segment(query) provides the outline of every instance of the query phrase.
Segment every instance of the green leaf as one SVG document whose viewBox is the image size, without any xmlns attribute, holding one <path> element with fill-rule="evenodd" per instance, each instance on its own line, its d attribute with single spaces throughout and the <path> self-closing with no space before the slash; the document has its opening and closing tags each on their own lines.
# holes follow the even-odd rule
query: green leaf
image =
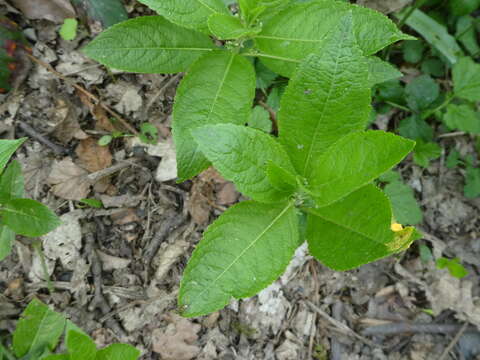
<svg viewBox="0 0 480 360">
<path fill-rule="evenodd" d="M 325 265 L 333 269 L 342 271 L 351 269 L 387 256 L 402 250 L 409 246 L 412 240 L 410 236 L 399 236 L 390 230 L 392 215 L 389 201 L 381 191 L 373 185 L 367 185 L 330 206 L 317 209 L 310 209 L 307 228 L 307 239 L 310 253 Z"/>
<path fill-rule="evenodd" d="M 203 238 L 195 250 L 183 275 L 179 295 L 179 306 L 183 316 L 191 317 L 203 315 L 221 309 L 229 303 L 231 296 L 238 299 L 252 296 L 273 282 L 284 272 L 300 242 L 298 234 L 298 218 L 292 203 L 270 204 L 266 205 L 248 201 L 233 206 L 220 216 L 205 232 Z"/>
<path fill-rule="evenodd" d="M 10 158 L 15 152 L 27 139 L 28 138 L 20 138 L 22 139 L 14 140 L 0 140 L 0 175 L 1 175 L 4 169 Z"/>
<path fill-rule="evenodd" d="M 351 12 L 353 16 L 353 27 L 358 44 L 365 55 L 372 55 L 386 46 L 396 41 L 404 39 L 410 39 L 411 37 L 400 32 L 393 22 L 383 15 L 373 10 L 342 2 L 327 0 L 316 0 L 304 3 L 296 3 L 276 15 L 265 24 L 261 33 L 255 37 L 256 44 L 261 53 L 266 55 L 261 58 L 266 65 L 276 72 L 287 77 L 291 77 L 298 63 L 311 53 L 318 53 L 319 47 L 332 28 L 336 29 L 344 16 Z"/>
<path fill-rule="evenodd" d="M 22 314 L 22 318 L 18 321 L 16 329 L 13 335 L 13 348 L 14 352 L 17 357 L 22 357 L 28 354 L 33 358 L 37 355 L 42 354 L 46 348 L 53 351 L 57 345 L 59 339 L 65 328 L 65 320 L 64 316 L 51 310 L 48 306 L 36 299 L 33 299 Z"/>
<path fill-rule="evenodd" d="M 417 114 L 412 116 L 408 117 L 401 120 L 398 127 L 399 134 L 404 137 L 414 140 L 420 139 L 426 141 L 431 141 L 433 138 L 433 130 L 431 126 Z"/>
<path fill-rule="evenodd" d="M 452 14 L 456 16 L 460 16 L 468 14 L 474 11 L 480 7 L 480 0 L 449 0 L 449 9 L 452 13 Z"/>
<path fill-rule="evenodd" d="M 79 200 L 80 203 L 90 207 L 99 209 L 103 207 L 103 205 L 102 201 L 97 199 L 91 198 L 86 198 Z"/>
<path fill-rule="evenodd" d="M 309 178 L 313 168 L 313 161 L 340 138 L 348 133 L 364 129 L 368 121 L 370 113 L 371 91 L 367 81 L 368 75 L 367 63 L 356 43 L 352 31 L 351 17 L 346 16 L 340 26 L 324 44 L 319 51 L 320 55 L 312 54 L 307 57 L 291 80 L 282 98 L 280 110 L 278 114 L 279 130 L 279 140 L 284 146 L 299 174 Z"/>
<path fill-rule="evenodd" d="M 438 269 L 442 269 L 447 268 L 451 276 L 455 277 L 460 279 L 468 275 L 468 272 L 463 266 L 460 262 L 460 258 L 449 259 L 442 257 L 438 259 L 437 258 L 436 265 Z"/>
<path fill-rule="evenodd" d="M 242 126 L 227 124 L 208 125 L 192 130 L 192 134 L 200 149 L 203 153 L 213 164 L 223 177 L 235 183 L 238 190 L 253 199 L 262 202 L 278 202 L 285 198 L 286 194 L 280 192 L 271 186 L 266 173 L 267 162 L 270 161 L 290 172 L 295 173 L 286 153 L 279 143 L 271 136 L 260 131 Z"/>
<path fill-rule="evenodd" d="M 269 161 L 267 165 L 266 173 L 269 181 L 271 185 L 275 188 L 280 191 L 288 194 L 292 194 L 296 189 L 298 187 L 297 182 L 295 175 L 278 165 L 270 161 Z"/>
<path fill-rule="evenodd" d="M 0 225 L 0 261 L 4 260 L 11 252 L 13 243 L 14 243 L 15 239 L 15 234 L 12 230 L 7 227 L 3 225 Z"/>
<path fill-rule="evenodd" d="M 158 142 L 158 130 L 153 124 L 149 123 L 143 123 L 140 127 L 140 133 L 139 138 L 143 143 L 147 144 L 156 145 Z"/>
<path fill-rule="evenodd" d="M 40 360 L 70 360 L 70 356 L 67 354 L 52 354 L 54 355 L 49 355 L 45 357 L 44 357 Z"/>
<path fill-rule="evenodd" d="M 265 92 L 266 89 L 272 85 L 274 81 L 278 76 L 279 75 L 275 73 L 265 66 L 261 61 L 257 61 L 255 64 L 256 75 L 257 79 L 257 83 L 256 87 L 263 90 Z"/>
<path fill-rule="evenodd" d="M 253 109 L 251 119 L 248 123 L 249 126 L 256 129 L 263 131 L 267 133 L 271 133 L 272 129 L 272 121 L 271 121 L 269 112 L 266 110 L 261 106 L 255 106 Z"/>
<path fill-rule="evenodd" d="M 423 54 L 425 47 L 424 43 L 420 40 L 412 40 L 408 41 L 403 42 L 403 56 L 405 61 L 415 64 L 419 62 L 422 60 Z"/>
<path fill-rule="evenodd" d="M 96 345 L 91 338 L 87 335 L 72 330 L 68 332 L 67 344 L 67 348 L 70 355 L 70 360 L 95 360 L 97 352 Z"/>
<path fill-rule="evenodd" d="M 396 181 L 385 186 L 384 191 L 392 203 L 393 214 L 397 222 L 404 224 L 415 225 L 421 223 L 423 218 L 422 212 L 415 198 L 414 193 L 411 187 L 400 182 Z"/>
<path fill-rule="evenodd" d="M 465 181 L 464 192 L 465 197 L 470 198 L 475 198 L 480 196 L 480 168 L 475 168 L 471 166 L 467 166 L 466 173 Z"/>
<path fill-rule="evenodd" d="M 98 351 L 95 360 L 136 360 L 140 357 L 141 353 L 139 350 L 127 344 L 113 344 L 103 349 Z"/>
<path fill-rule="evenodd" d="M 470 16 L 464 16 L 459 18 L 456 25 L 456 36 L 457 38 L 471 55 L 474 55 L 480 52 L 480 47 L 477 40 L 477 34 L 475 28 L 475 20 Z"/>
<path fill-rule="evenodd" d="M 101 146 L 106 146 L 110 144 L 113 139 L 114 138 L 110 135 L 104 135 L 98 140 L 98 144 Z"/>
<path fill-rule="evenodd" d="M 429 142 L 424 142 L 420 140 L 416 144 L 413 158 L 415 163 L 420 166 L 425 168 L 429 167 L 430 161 L 437 159 L 441 156 L 442 149 L 438 144 Z"/>
<path fill-rule="evenodd" d="M 389 101 L 398 103 L 402 103 L 404 98 L 404 87 L 400 83 L 400 81 L 396 80 L 391 80 L 377 85 L 378 93 L 378 100 Z"/>
<path fill-rule="evenodd" d="M 353 133 L 345 136 L 334 144 L 325 152 L 316 159 L 314 169 L 310 178 L 310 187 L 318 206 L 325 206 L 338 200 L 372 181 L 401 161 L 414 147 L 414 142 L 392 134 L 381 131 L 366 131 Z"/>
<path fill-rule="evenodd" d="M 73 4 L 78 5 L 85 10 L 89 18 L 90 22 L 97 23 L 101 24 L 103 28 L 107 28 L 128 19 L 128 14 L 125 9 L 124 5 L 122 4 L 121 0 L 104 0 L 100 1 L 96 0 L 72 0 Z"/>
<path fill-rule="evenodd" d="M 432 79 L 429 75 L 421 75 L 413 80 L 406 86 L 405 90 L 407 102 L 411 109 L 415 111 L 419 112 L 426 109 L 437 99 L 440 94 L 440 88 L 436 81 Z"/>
<path fill-rule="evenodd" d="M 0 204 L 8 201 L 14 198 L 20 198 L 24 196 L 24 180 L 20 163 L 15 160 L 10 163 L 2 175 L 0 175 Z"/>
<path fill-rule="evenodd" d="M 212 34 L 217 38 L 221 40 L 237 39 L 253 35 L 259 32 L 261 29 L 246 28 L 241 22 L 240 18 L 227 14 L 216 13 L 211 15 L 208 19 L 208 26 Z"/>
<path fill-rule="evenodd" d="M 462 51 L 460 47 L 453 36 L 450 35 L 446 27 L 440 24 L 432 18 L 420 10 L 416 9 L 411 14 L 406 21 L 406 24 L 420 34 L 423 38 L 440 52 L 451 64 L 456 64 L 458 56 L 462 56 Z M 411 10 L 408 8 L 398 15 L 400 18 L 404 16 L 406 12 Z"/>
<path fill-rule="evenodd" d="M 454 149 L 448 155 L 445 163 L 447 168 L 452 169 L 458 166 L 462 161 L 460 157 L 460 153 L 458 150 Z"/>
<path fill-rule="evenodd" d="M 58 217 L 47 207 L 41 203 L 30 199 L 12 199 L 4 204 L 0 211 L 2 223 L 12 229 L 15 233 L 26 236 L 35 237 L 43 235 L 51 231 L 60 225 L 61 223 Z"/>
<path fill-rule="evenodd" d="M 480 134 L 480 114 L 474 110 L 471 106 L 467 105 L 459 105 L 451 104 L 447 106 L 447 111 L 444 117 L 445 124 L 451 129 L 456 129 L 467 132 L 473 134 Z"/>
<path fill-rule="evenodd" d="M 179 181 L 184 181 L 196 175 L 208 167 L 210 163 L 199 150 L 189 131 L 204 125 L 223 123 L 246 124 L 250 118 L 252 102 L 255 94 L 255 75 L 253 67 L 250 62 L 243 57 L 230 52 L 218 51 L 204 56 L 195 63 L 183 79 L 177 91 L 173 113 L 173 134 L 176 146 Z"/>
<path fill-rule="evenodd" d="M 109 67 L 126 71 L 142 73 L 175 73 L 187 70 L 190 65 L 201 56 L 211 51 L 214 47 L 208 36 L 180 27 L 169 22 L 160 16 L 145 16 L 129 20 L 113 26 L 103 32 L 83 49 L 86 55 Z"/>
<path fill-rule="evenodd" d="M 63 40 L 70 41 L 75 39 L 77 35 L 77 33 L 78 21 L 74 18 L 68 18 L 64 20 L 64 22 L 59 31 L 59 33 Z"/>
<path fill-rule="evenodd" d="M 208 33 L 208 29 L 207 20 L 211 14 L 218 13 L 229 14 L 227 9 L 221 0 L 138 0 L 142 3 L 146 5 L 170 21 L 183 27 L 201 31 L 207 33 Z M 170 32 L 175 30 L 167 30 Z"/>
<path fill-rule="evenodd" d="M 470 57 L 462 57 L 453 68 L 452 74 L 453 78 L 455 95 L 459 97 L 473 102 L 480 101 L 480 64 L 475 63 Z"/>
<path fill-rule="evenodd" d="M 444 63 L 440 59 L 436 58 L 429 58 L 422 62 L 421 69 L 422 72 L 436 77 L 442 77 L 445 75 L 446 67 Z"/>
<path fill-rule="evenodd" d="M 369 56 L 367 58 L 369 70 L 369 76 L 368 76 L 370 87 L 374 86 L 374 85 L 397 79 L 403 76 L 403 75 L 399 70 L 389 63 L 384 61 L 379 58 L 375 56 Z"/>
</svg>

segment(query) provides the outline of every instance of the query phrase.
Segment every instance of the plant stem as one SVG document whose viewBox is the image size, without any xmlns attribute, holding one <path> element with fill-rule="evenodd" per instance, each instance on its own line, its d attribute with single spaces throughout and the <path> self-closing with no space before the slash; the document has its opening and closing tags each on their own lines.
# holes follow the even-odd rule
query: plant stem
<svg viewBox="0 0 480 360">
<path fill-rule="evenodd" d="M 452 100 L 454 99 L 454 95 L 450 94 L 448 94 L 444 102 L 436 108 L 432 110 L 427 111 L 426 113 L 422 114 L 422 119 L 426 119 L 438 111 L 442 110 L 444 108 L 449 105 Z"/>
<path fill-rule="evenodd" d="M 385 101 L 385 103 L 391 106 L 407 112 L 411 112 L 413 111 L 409 108 L 399 104 L 389 101 Z"/>
<path fill-rule="evenodd" d="M 289 62 L 296 63 L 300 63 L 301 61 L 293 59 L 275 56 L 273 55 L 264 54 L 260 53 L 244 53 L 241 55 L 252 57 L 262 57 Z"/>
</svg>

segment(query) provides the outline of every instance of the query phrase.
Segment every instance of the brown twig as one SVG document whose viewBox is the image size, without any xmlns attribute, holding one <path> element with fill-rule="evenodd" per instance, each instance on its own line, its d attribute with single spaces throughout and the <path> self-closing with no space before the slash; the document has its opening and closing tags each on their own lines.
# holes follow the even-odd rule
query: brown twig
<svg viewBox="0 0 480 360">
<path fill-rule="evenodd" d="M 462 325 L 452 324 L 444 324 L 418 323 L 396 322 L 398 323 L 393 323 L 368 327 L 362 331 L 362 335 L 368 336 L 383 335 L 381 336 L 390 335 L 417 333 L 446 334 L 458 332 L 462 327 Z M 464 331 L 476 331 L 476 327 L 471 326 Z"/>
<path fill-rule="evenodd" d="M 342 358 L 342 354 L 344 351 L 342 343 L 340 343 L 336 337 L 332 337 L 331 340 L 331 360 L 341 360 Z M 342 320 L 343 307 L 343 303 L 339 300 L 334 303 L 332 310 L 332 314 L 334 319 L 338 321 Z"/>
<path fill-rule="evenodd" d="M 464 334 L 468 327 L 468 323 L 464 323 L 463 325 L 449 344 L 445 349 L 438 360 L 442 360 L 446 359 L 449 353 L 458 342 L 463 334 Z"/>
<path fill-rule="evenodd" d="M 50 64 L 46 63 L 30 54 L 27 53 L 27 57 L 39 65 L 43 67 L 53 74 L 67 83 L 82 93 L 90 99 L 101 107 L 112 116 L 119 122 L 130 132 L 136 136 L 140 133 L 133 127 L 117 113 L 101 102 L 99 98 L 71 80 L 61 73 L 55 70 Z"/>
<path fill-rule="evenodd" d="M 268 104 L 261 100 L 257 103 L 261 106 L 266 110 L 267 110 L 270 116 L 270 118 L 272 122 L 272 130 L 274 134 L 278 134 L 278 125 L 276 117 L 276 113 L 274 109 L 269 106 Z"/>
<path fill-rule="evenodd" d="M 22 121 L 18 121 L 18 125 L 20 129 L 21 129 L 28 135 L 39 142 L 48 147 L 56 154 L 59 155 L 65 155 L 69 153 L 69 150 L 59 145 L 52 142 L 47 138 L 43 135 L 39 133 L 32 127 L 26 123 Z"/>
</svg>

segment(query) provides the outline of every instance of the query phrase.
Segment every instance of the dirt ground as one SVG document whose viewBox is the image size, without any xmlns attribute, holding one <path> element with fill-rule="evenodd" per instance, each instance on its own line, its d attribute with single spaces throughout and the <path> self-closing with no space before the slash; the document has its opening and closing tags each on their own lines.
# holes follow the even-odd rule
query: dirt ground
<svg viewBox="0 0 480 360">
<path fill-rule="evenodd" d="M 401 360 L 480 359 L 480 199 L 468 200 L 462 194 L 462 170 L 445 168 L 443 157 L 425 170 L 408 159 L 401 164 L 400 171 L 406 182 L 413 187 L 424 211 L 423 238 L 402 254 L 347 272 L 333 272 L 310 257 L 304 247 L 300 248 L 284 276 L 256 297 L 232 303 L 222 311 L 196 319 L 183 319 L 177 315 L 176 298 L 183 268 L 206 226 L 227 207 L 242 199 L 233 186 L 212 170 L 182 185 L 175 182 L 175 158 L 170 128 L 173 99 L 181 75 L 138 75 L 110 71 L 83 56 L 80 50 L 92 37 L 83 26 L 74 42 L 63 41 L 58 34 L 59 24 L 46 20 L 30 20 L 0 0 L 0 11 L 19 24 L 32 44 L 33 55 L 40 63 L 29 61 L 24 78 L 9 95 L 0 95 L 0 137 L 5 138 L 27 136 L 31 139 L 17 154 L 25 173 L 28 196 L 46 203 L 62 217 L 63 226 L 41 239 L 44 253 L 36 251 L 32 239 L 18 238 L 11 256 L 0 264 L 0 334 L 12 332 L 19 314 L 34 295 L 66 314 L 101 346 L 115 341 L 128 342 L 142 350 L 144 359 L 188 360 L 193 359 L 266 359 Z M 107 147 L 99 147 L 97 139 L 116 130 L 130 133 L 122 124 L 122 119 L 136 129 L 144 122 L 149 122 L 158 128 L 161 138 L 159 144 L 146 146 L 133 136 L 117 138 Z M 460 280 L 437 268 L 433 261 L 421 261 L 419 245 L 427 245 L 435 256 L 459 257 L 470 274 Z M 464 153 L 471 151 L 473 144 L 467 136 L 441 138 L 441 145 L 454 145 Z M 105 208 L 82 207 L 77 200 L 88 197 L 102 200 Z M 51 280 L 46 282 L 43 262 Z"/>
</svg>

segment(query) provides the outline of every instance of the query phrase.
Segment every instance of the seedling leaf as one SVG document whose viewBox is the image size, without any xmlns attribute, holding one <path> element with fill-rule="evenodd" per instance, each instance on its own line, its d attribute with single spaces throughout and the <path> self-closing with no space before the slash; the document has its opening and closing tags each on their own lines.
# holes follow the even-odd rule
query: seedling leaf
<svg viewBox="0 0 480 360">
<path fill-rule="evenodd" d="M 276 280 L 286 268 L 299 244 L 298 227 L 298 218 L 292 203 L 270 204 L 266 205 L 248 201 L 233 206 L 224 213 L 207 229 L 202 240 L 194 252 L 184 273 L 179 294 L 179 305 L 183 315 L 188 317 L 199 316 L 221 309 L 229 303 L 231 296 L 238 299 L 252 296 Z"/>
<path fill-rule="evenodd" d="M 28 138 L 20 138 L 22 139 L 14 140 L 0 140 L 0 175 L 1 175 L 4 169 L 10 158 L 13 154 L 27 139 Z"/>
<path fill-rule="evenodd" d="M 10 164 L 6 169 L 3 174 L 0 175 L 0 204 L 8 201 L 15 198 L 19 198 L 23 197 L 24 193 L 24 179 L 22 174 L 22 170 L 19 162 L 14 160 Z"/>
<path fill-rule="evenodd" d="M 0 225 L 0 261 L 4 260 L 11 252 L 13 243 L 15 240 L 15 233 L 10 229 L 4 225 Z"/>
<path fill-rule="evenodd" d="M 141 354 L 139 350 L 127 344 L 113 344 L 103 349 L 98 351 L 95 360 L 137 360 Z"/>
<path fill-rule="evenodd" d="M 65 19 L 63 24 L 59 31 L 59 33 L 62 38 L 63 39 L 67 41 L 71 41 L 75 39 L 77 34 L 77 30 L 78 22 L 75 18 L 69 18 Z"/>
</svg>

